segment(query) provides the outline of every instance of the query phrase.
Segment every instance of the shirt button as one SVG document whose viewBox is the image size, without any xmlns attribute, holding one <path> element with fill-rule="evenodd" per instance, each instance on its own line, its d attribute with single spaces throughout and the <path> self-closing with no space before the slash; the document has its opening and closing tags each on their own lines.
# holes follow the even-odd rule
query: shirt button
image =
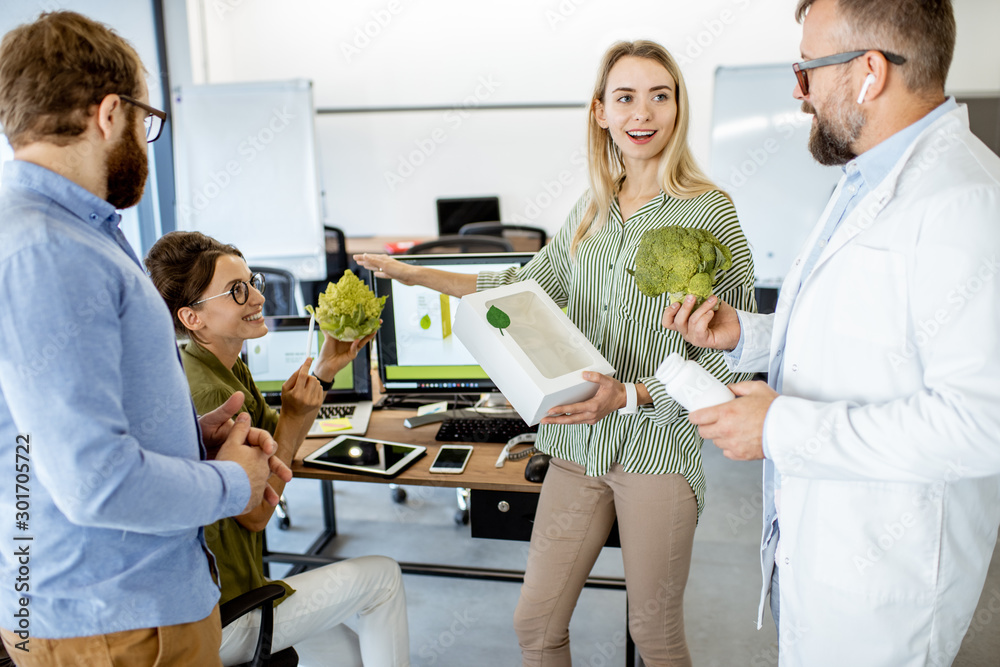
<svg viewBox="0 0 1000 667">
<path fill-rule="evenodd" d="M 798 371 L 797 370 L 797 364 L 793 364 L 791 367 L 791 370 L 794 372 Z"/>
<path fill-rule="evenodd" d="M 785 565 L 789 565 L 790 564 L 790 560 L 787 556 L 784 560 Z"/>
<path fill-rule="evenodd" d="M 603 311 L 604 310 L 606 311 L 608 307 L 606 306 L 608 305 L 604 305 L 603 307 Z"/>
<path fill-rule="evenodd" d="M 850 193 L 856 193 L 857 189 L 856 186 L 852 185 L 851 185 L 847 188 Z"/>
<path fill-rule="evenodd" d="M 97 221 L 98 219 L 98 215 L 95 213 L 93 213 L 89 216 L 92 221 Z"/>
<path fill-rule="evenodd" d="M 776 357 L 780 357 L 783 351 L 782 349 L 778 349 L 775 355 Z"/>
<path fill-rule="evenodd" d="M 818 244 L 820 248 L 822 248 L 826 246 L 827 242 L 826 240 L 820 240 Z"/>
</svg>

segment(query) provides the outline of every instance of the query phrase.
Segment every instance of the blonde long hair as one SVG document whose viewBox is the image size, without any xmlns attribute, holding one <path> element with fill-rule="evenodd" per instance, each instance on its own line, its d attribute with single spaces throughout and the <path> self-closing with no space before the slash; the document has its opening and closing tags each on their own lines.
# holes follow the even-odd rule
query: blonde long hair
<svg viewBox="0 0 1000 667">
<path fill-rule="evenodd" d="M 602 228 L 608 217 L 613 197 L 617 195 L 626 176 L 621 153 L 608 131 L 598 125 L 594 110 L 594 101 L 605 103 L 605 94 L 610 70 L 623 57 L 635 57 L 653 60 L 663 66 L 675 81 L 677 112 L 673 132 L 662 154 L 658 167 L 658 179 L 662 190 L 670 196 L 680 199 L 690 199 L 719 188 L 703 173 L 696 163 L 687 142 L 689 111 L 687 90 L 680 68 L 664 47 L 652 41 L 638 40 L 633 42 L 624 41 L 613 44 L 604 55 L 592 98 L 588 127 L 588 163 L 591 197 L 570 245 L 570 256 L 575 256 L 577 248 L 582 241 Z"/>
</svg>

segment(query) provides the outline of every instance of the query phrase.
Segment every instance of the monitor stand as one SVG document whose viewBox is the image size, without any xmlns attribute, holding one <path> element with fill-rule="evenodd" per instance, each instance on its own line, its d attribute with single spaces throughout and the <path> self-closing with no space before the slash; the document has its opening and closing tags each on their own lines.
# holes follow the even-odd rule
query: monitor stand
<svg viewBox="0 0 1000 667">
<path fill-rule="evenodd" d="M 490 393 L 480 407 L 501 408 L 506 408 L 510 407 L 509 403 L 502 393 Z"/>
</svg>

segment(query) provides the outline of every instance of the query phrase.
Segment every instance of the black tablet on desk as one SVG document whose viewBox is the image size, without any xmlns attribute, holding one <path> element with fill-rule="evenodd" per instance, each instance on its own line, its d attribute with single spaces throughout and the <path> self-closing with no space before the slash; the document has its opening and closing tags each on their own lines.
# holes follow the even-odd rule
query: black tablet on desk
<svg viewBox="0 0 1000 667">
<path fill-rule="evenodd" d="M 401 473 L 427 452 L 424 446 L 383 441 L 348 435 L 344 435 L 331 440 L 303 459 L 305 465 L 327 469 L 386 478 L 391 478 Z"/>
</svg>

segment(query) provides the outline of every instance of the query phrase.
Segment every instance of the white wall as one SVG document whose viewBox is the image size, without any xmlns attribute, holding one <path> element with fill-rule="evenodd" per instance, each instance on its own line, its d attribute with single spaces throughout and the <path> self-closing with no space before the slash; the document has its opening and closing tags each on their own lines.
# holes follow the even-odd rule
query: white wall
<svg viewBox="0 0 1000 667">
<path fill-rule="evenodd" d="M 697 157 L 707 168 L 714 72 L 717 66 L 797 61 L 800 28 L 793 19 L 793 0 L 707 0 L 696 4 L 655 0 L 509 0 L 489 3 L 460 0 L 355 0 L 351 2 L 315 0 L 186 0 L 192 72 L 173 76 L 200 82 L 223 82 L 304 77 L 313 80 L 317 107 L 344 109 L 439 106 L 441 110 L 317 115 L 316 123 L 327 219 L 352 235 L 381 234 L 428 236 L 436 235 L 435 197 L 500 194 L 503 219 L 534 222 L 554 233 L 587 183 L 581 160 L 585 118 L 583 109 L 527 110 L 476 110 L 480 105 L 586 102 L 602 51 L 616 39 L 650 38 L 665 44 L 681 62 L 690 91 L 692 114 L 690 141 Z M 960 93 L 1000 91 L 1000 42 L 993 33 L 1000 20 L 1000 4 L 994 0 L 959 0 L 955 4 L 959 22 L 959 42 L 949 88 Z M 790 96 L 794 80 L 789 67 L 788 90 Z"/>
</svg>

